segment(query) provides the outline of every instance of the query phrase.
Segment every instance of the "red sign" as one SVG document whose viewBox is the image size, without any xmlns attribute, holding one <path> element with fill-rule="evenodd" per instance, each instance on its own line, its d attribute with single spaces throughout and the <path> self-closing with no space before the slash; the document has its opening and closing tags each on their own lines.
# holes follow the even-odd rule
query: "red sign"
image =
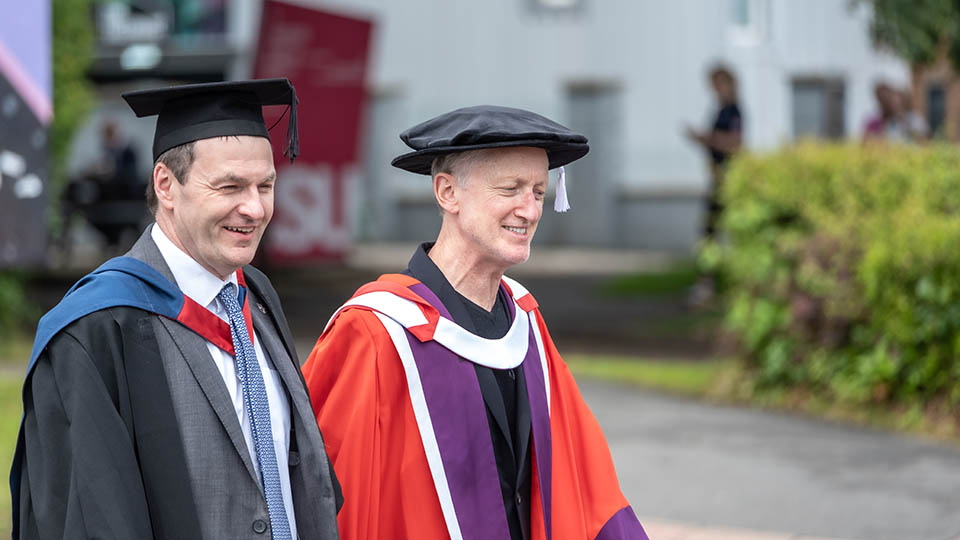
<svg viewBox="0 0 960 540">
<path fill-rule="evenodd" d="M 266 253 L 271 262 L 295 262 L 342 257 L 350 243 L 347 198 L 351 184 L 359 180 L 359 161 L 366 93 L 365 79 L 372 22 L 272 0 L 265 0 L 263 7 L 262 20 L 254 73 L 255 78 L 288 77 L 295 86 L 299 99 L 298 115 L 300 146 L 300 155 L 292 165 L 282 154 L 286 141 L 285 131 L 286 119 L 280 122 L 271 135 L 278 174 L 276 187 L 274 216 L 267 232 Z M 272 107 L 265 111 L 265 120 L 270 127 L 285 113 L 284 108 Z"/>
</svg>

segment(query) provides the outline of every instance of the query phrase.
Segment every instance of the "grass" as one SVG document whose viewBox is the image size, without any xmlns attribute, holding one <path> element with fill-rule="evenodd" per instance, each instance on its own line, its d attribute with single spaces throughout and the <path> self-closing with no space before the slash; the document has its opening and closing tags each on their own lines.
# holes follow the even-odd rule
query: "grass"
<svg viewBox="0 0 960 540">
<path fill-rule="evenodd" d="M 25 366 L 30 356 L 33 341 L 32 336 L 28 336 L 24 333 L 20 332 L 13 332 L 12 335 L 5 335 L 0 341 L 0 366 L 9 367 L 20 367 Z"/>
<path fill-rule="evenodd" d="M 0 372 L 0 468 L 5 479 L 10 469 L 15 449 L 18 430 L 22 413 L 21 389 L 22 383 L 22 374 L 10 372 Z M 2 488 L 0 492 L 0 537 L 9 537 L 12 524 L 10 492 L 8 488 Z"/>
<path fill-rule="evenodd" d="M 699 396 L 706 396 L 717 384 L 725 370 L 730 369 L 731 362 L 726 360 L 685 361 L 669 360 L 631 359 L 622 357 L 606 356 L 570 355 L 566 360 L 572 371 L 577 375 L 624 383 L 686 395 Z"/>
<path fill-rule="evenodd" d="M 699 275 L 696 265 L 692 262 L 685 262 L 663 271 L 638 273 L 626 275 L 614 278 L 603 284 L 601 288 L 602 293 L 609 296 L 632 297 L 646 297 L 669 296 L 685 293 L 696 281 Z"/>
</svg>

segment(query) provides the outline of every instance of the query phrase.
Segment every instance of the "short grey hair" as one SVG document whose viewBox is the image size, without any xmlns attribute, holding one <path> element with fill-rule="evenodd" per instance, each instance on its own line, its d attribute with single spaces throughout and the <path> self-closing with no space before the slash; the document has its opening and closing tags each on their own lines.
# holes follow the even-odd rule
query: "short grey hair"
<svg viewBox="0 0 960 540">
<path fill-rule="evenodd" d="M 442 173 L 449 174 L 455 177 L 460 185 L 463 185 L 468 173 L 481 158 L 483 154 L 483 150 L 469 150 L 467 151 L 445 154 L 437 157 L 433 160 L 431 168 L 431 178 Z"/>
<path fill-rule="evenodd" d="M 185 184 L 186 180 L 195 158 L 195 141 L 183 144 L 172 148 L 162 153 L 157 159 L 154 165 L 154 169 L 158 163 L 162 163 L 168 167 L 177 180 L 181 185 Z M 147 205 L 151 213 L 155 215 L 158 205 L 158 200 L 155 192 L 152 174 L 147 184 L 146 195 L 146 199 Z"/>
<path fill-rule="evenodd" d="M 439 174 L 443 173 L 451 175 L 456 179 L 458 186 L 464 187 L 469 172 L 482 157 L 483 150 L 469 150 L 453 153 L 440 155 L 433 160 L 431 168 L 431 179 L 433 179 Z M 438 210 L 442 218 L 444 211 L 437 200 Z"/>
</svg>

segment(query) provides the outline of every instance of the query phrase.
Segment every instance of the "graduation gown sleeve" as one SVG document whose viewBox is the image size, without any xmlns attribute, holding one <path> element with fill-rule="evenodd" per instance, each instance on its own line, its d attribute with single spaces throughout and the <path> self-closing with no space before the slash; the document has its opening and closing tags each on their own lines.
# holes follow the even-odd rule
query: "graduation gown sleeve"
<svg viewBox="0 0 960 540">
<path fill-rule="evenodd" d="M 20 504 L 21 538 L 28 539 L 109 539 L 152 538 L 150 517 L 130 430 L 118 411 L 115 373 L 107 368 L 122 352 L 121 340 L 97 339 L 86 332 L 86 320 L 82 319 L 55 336 L 38 360 L 24 393 L 24 438 L 26 458 L 23 466 Z"/>
<path fill-rule="evenodd" d="M 570 371 L 559 354 L 538 310 L 537 321 L 544 343 L 545 352 L 549 365 L 551 393 L 555 396 L 551 401 L 551 424 L 553 459 L 552 482 L 552 525 L 555 539 L 560 533 L 565 537 L 595 539 L 647 539 L 646 535 L 619 486 L 611 454 L 599 424 L 585 403 Z"/>
<path fill-rule="evenodd" d="M 343 487 L 344 504 L 337 517 L 341 538 L 347 540 L 424 538 L 444 538 L 447 533 L 407 391 L 402 364 L 386 331 L 373 312 L 357 309 L 343 310 L 318 341 L 303 367 L 303 372 L 331 462 Z"/>
</svg>

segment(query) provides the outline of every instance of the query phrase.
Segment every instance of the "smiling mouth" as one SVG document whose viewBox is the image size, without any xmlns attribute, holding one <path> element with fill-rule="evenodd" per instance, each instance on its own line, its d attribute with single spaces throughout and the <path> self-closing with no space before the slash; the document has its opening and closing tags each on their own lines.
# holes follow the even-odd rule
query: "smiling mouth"
<svg viewBox="0 0 960 540">
<path fill-rule="evenodd" d="M 503 228 L 507 230 L 518 234 L 525 235 L 527 231 L 527 227 L 519 227 L 503 226 Z"/>
<path fill-rule="evenodd" d="M 243 234 L 251 234 L 255 229 L 255 227 L 235 227 L 225 226 L 224 228 L 231 232 L 235 232 Z"/>
</svg>

